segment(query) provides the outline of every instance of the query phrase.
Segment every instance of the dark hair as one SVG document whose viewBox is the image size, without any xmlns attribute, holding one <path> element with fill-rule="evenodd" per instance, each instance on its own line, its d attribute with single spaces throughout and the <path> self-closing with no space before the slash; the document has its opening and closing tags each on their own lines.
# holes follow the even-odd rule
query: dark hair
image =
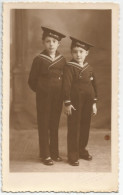
<svg viewBox="0 0 123 195">
<path fill-rule="evenodd" d="M 58 36 L 53 34 L 51 36 L 50 34 L 45 32 L 44 34 L 43 32 L 42 39 L 43 40 L 47 37 L 51 37 L 59 41 L 62 39 Z"/>
<path fill-rule="evenodd" d="M 48 35 L 49 34 L 43 33 L 42 38 L 43 41 Z"/>
<path fill-rule="evenodd" d="M 73 43 L 71 45 L 71 50 L 75 47 L 77 47 L 77 45 Z"/>
</svg>

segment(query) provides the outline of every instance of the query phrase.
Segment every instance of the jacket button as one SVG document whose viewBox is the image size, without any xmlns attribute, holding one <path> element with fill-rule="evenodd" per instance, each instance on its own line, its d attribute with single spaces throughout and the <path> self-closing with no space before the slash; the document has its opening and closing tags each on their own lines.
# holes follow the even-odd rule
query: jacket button
<svg viewBox="0 0 123 195">
<path fill-rule="evenodd" d="M 59 81 L 61 79 L 59 76 Z"/>
</svg>

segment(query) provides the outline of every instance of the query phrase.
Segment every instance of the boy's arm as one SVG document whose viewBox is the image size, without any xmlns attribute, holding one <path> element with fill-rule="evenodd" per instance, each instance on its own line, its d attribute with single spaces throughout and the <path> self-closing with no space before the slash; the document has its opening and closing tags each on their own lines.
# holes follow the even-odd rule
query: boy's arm
<svg viewBox="0 0 123 195">
<path fill-rule="evenodd" d="M 67 106 L 71 105 L 71 99 L 70 95 L 71 91 L 71 86 L 73 78 L 73 75 L 71 67 L 68 66 L 70 65 L 65 65 L 63 75 L 63 92 L 64 102 L 65 106 Z"/>
<path fill-rule="evenodd" d="M 33 61 L 31 69 L 29 76 L 28 83 L 31 89 L 35 92 L 36 92 L 37 83 L 38 73 L 38 66 L 37 59 L 36 57 Z"/>
<path fill-rule="evenodd" d="M 92 71 L 92 75 L 90 79 L 91 79 L 92 87 L 93 85 L 95 95 L 94 99 L 94 103 L 96 103 L 98 99 L 97 88 L 96 79 L 94 73 Z"/>
</svg>

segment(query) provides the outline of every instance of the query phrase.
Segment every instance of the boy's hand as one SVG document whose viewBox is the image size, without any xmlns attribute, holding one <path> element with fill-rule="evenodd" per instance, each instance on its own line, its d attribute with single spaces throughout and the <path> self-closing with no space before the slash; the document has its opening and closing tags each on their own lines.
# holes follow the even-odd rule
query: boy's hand
<svg viewBox="0 0 123 195">
<path fill-rule="evenodd" d="M 97 107 L 95 102 L 92 107 L 93 112 L 92 113 L 94 117 L 97 113 Z"/>
<path fill-rule="evenodd" d="M 68 105 L 70 106 L 66 106 L 65 109 L 65 114 L 70 115 L 72 114 L 72 109 L 75 110 L 76 110 L 73 105 Z"/>
</svg>

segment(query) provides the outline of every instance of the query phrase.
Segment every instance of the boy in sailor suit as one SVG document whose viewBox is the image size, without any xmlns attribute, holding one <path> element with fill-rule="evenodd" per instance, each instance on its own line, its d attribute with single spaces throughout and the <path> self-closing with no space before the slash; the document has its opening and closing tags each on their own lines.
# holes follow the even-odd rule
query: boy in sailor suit
<svg viewBox="0 0 123 195">
<path fill-rule="evenodd" d="M 43 41 L 44 47 L 45 49 L 39 55 L 34 58 L 31 69 L 28 82 L 30 87 L 36 94 L 37 117 L 39 137 L 40 157 L 45 165 L 53 165 L 53 160 L 56 161 L 60 161 L 62 160 L 60 156 L 59 157 L 58 144 L 58 131 L 59 123 L 62 107 L 63 100 L 62 89 L 62 83 L 63 69 L 66 62 L 64 58 L 57 50 L 60 43 L 60 40 L 65 37 L 64 35 L 48 28 L 42 27 L 43 33 L 42 39 Z"/>
<path fill-rule="evenodd" d="M 70 164 L 74 166 L 78 166 L 79 164 L 79 159 L 91 160 L 93 158 L 92 157 L 86 149 L 86 147 L 88 142 L 91 117 L 92 111 L 94 115 L 97 113 L 96 100 L 97 102 L 97 92 L 95 78 L 92 67 L 86 62 L 84 62 L 86 57 L 89 52 L 89 48 L 93 46 L 91 45 L 86 43 L 78 40 L 74 38 L 70 37 L 72 41 L 71 47 L 72 59 L 65 67 L 64 70 L 63 89 L 64 93 L 65 111 L 68 116 L 67 120 L 68 128 L 67 142 L 68 148 L 68 160 Z"/>
</svg>

